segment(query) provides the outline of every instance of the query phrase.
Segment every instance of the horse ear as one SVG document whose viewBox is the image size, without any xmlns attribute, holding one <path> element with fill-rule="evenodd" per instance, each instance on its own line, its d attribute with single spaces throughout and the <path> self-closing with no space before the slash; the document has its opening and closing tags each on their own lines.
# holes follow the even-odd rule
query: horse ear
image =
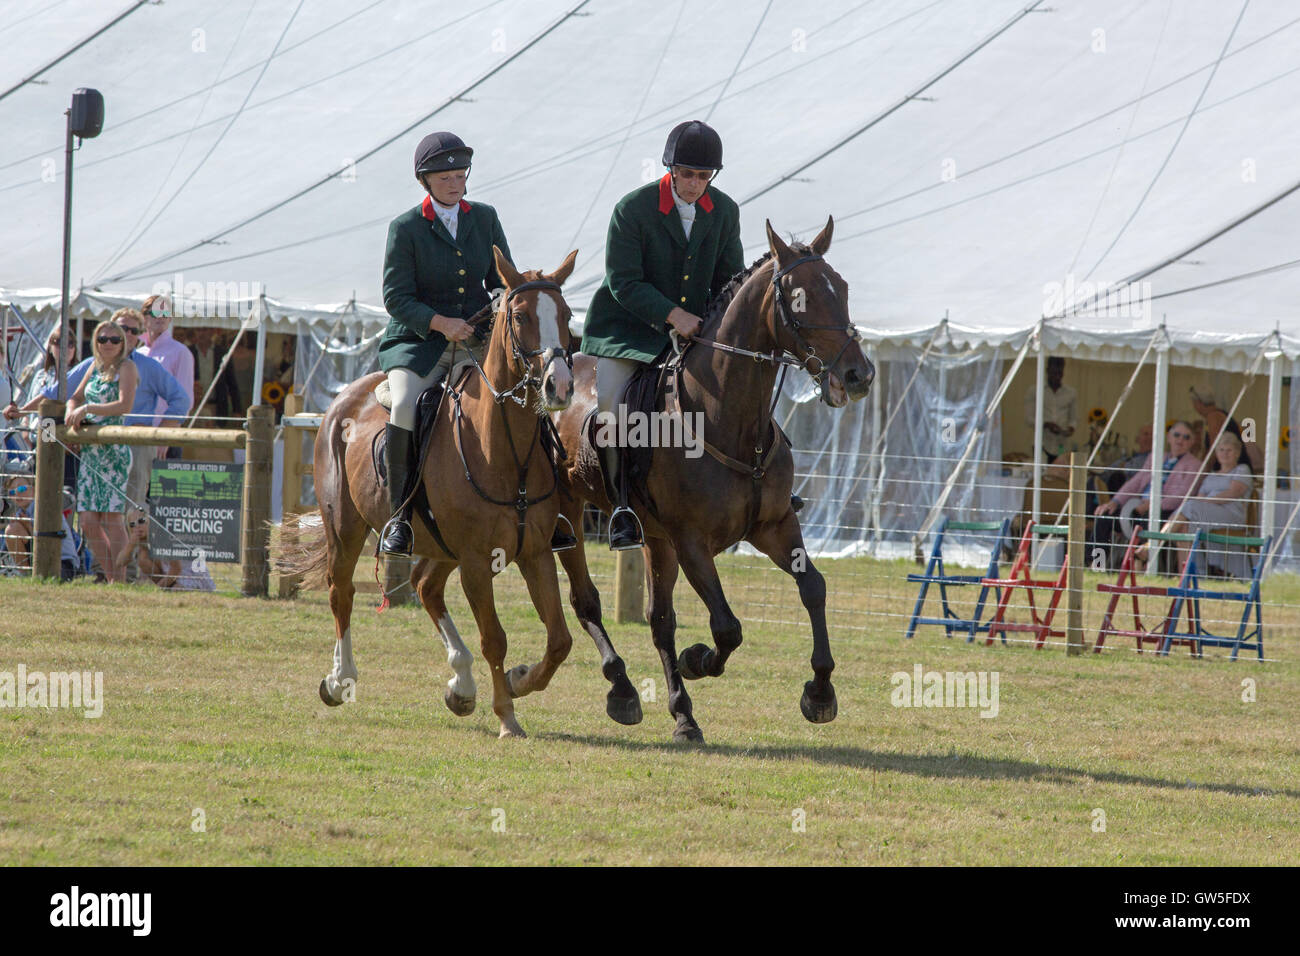
<svg viewBox="0 0 1300 956">
<path fill-rule="evenodd" d="M 498 274 L 509 288 L 514 288 L 522 284 L 525 280 L 501 250 L 494 243 L 493 248 L 493 257 Z"/>
<path fill-rule="evenodd" d="M 792 250 L 776 233 L 771 225 L 770 220 L 766 220 L 765 224 L 769 247 L 775 260 L 779 263 L 789 261 L 793 256 Z"/>
<path fill-rule="evenodd" d="M 824 255 L 828 250 L 830 246 L 833 232 L 833 216 L 828 215 L 828 221 L 823 229 L 811 243 L 811 249 L 818 255 Z"/>
<path fill-rule="evenodd" d="M 561 286 L 570 276 L 574 269 L 578 250 L 576 249 L 569 253 L 559 268 L 552 273 L 547 278 Z"/>
</svg>

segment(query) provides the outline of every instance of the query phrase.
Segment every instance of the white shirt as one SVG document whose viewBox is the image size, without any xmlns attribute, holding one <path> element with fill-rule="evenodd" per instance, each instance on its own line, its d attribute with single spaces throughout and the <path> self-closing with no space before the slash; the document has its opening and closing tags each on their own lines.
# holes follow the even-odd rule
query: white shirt
<svg viewBox="0 0 1300 956">
<path fill-rule="evenodd" d="M 440 221 L 442 222 L 450 235 L 455 238 L 457 234 L 459 203 L 449 207 L 443 206 L 435 200 L 431 200 L 433 208 Z"/>
<path fill-rule="evenodd" d="M 694 203 L 688 203 L 681 199 L 676 192 L 675 186 L 671 186 L 672 194 L 685 236 L 689 240 L 696 212 L 696 208 Z"/>
<path fill-rule="evenodd" d="M 1077 392 L 1071 387 L 1063 383 L 1055 391 L 1049 386 L 1044 387 L 1043 418 L 1044 422 L 1052 422 L 1061 427 L 1077 427 Z M 1041 442 L 1047 452 L 1053 456 L 1061 454 L 1067 447 L 1067 439 L 1043 429 Z M 1032 384 L 1026 391 L 1024 397 L 1024 411 L 1026 423 L 1032 430 L 1035 423 L 1036 389 Z"/>
</svg>

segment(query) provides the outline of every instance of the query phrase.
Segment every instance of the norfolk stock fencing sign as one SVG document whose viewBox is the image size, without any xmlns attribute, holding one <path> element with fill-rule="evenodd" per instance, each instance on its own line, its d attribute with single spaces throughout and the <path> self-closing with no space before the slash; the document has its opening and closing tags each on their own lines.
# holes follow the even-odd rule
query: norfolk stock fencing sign
<svg viewBox="0 0 1300 956">
<path fill-rule="evenodd" d="M 150 525 L 149 540 L 150 552 L 157 558 L 186 560 L 201 556 L 205 562 L 239 563 L 240 549 L 243 465 L 221 462 L 202 462 L 170 459 L 152 463 L 149 495 L 153 520 Z"/>
</svg>

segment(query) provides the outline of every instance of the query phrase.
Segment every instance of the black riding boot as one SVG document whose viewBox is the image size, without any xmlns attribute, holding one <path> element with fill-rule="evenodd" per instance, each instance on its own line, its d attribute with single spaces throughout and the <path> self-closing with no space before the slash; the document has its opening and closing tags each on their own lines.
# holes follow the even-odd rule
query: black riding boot
<svg viewBox="0 0 1300 956">
<path fill-rule="evenodd" d="M 612 492 L 611 499 L 617 504 L 610 518 L 609 535 L 610 551 L 629 550 L 640 547 L 644 544 L 640 523 L 632 509 L 628 507 L 626 482 L 622 478 L 623 463 L 621 459 L 622 449 L 613 447 L 604 457 L 606 468 L 609 473 L 607 490 Z"/>
<path fill-rule="evenodd" d="M 383 531 L 380 550 L 387 554 L 408 555 L 412 553 L 412 530 L 410 524 L 411 507 L 409 503 L 404 505 L 408 497 L 414 462 L 413 432 L 389 423 L 386 427 L 386 443 L 387 485 L 391 516 Z"/>
<path fill-rule="evenodd" d="M 567 530 L 570 526 L 569 522 L 561 515 L 552 534 L 550 547 L 553 552 L 565 551 L 577 546 L 577 538 Z"/>
</svg>

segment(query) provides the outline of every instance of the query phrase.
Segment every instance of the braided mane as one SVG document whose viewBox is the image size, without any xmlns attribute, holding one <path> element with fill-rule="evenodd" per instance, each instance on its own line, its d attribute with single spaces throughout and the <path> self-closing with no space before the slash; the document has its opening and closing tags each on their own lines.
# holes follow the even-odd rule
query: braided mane
<svg viewBox="0 0 1300 956">
<path fill-rule="evenodd" d="M 715 320 L 719 320 L 743 285 L 757 271 L 773 257 L 769 250 L 756 260 L 748 267 L 735 274 L 719 291 L 715 297 L 708 303 L 705 316 L 705 326 L 711 325 Z M 811 248 L 803 242 L 790 243 L 791 250 L 802 255 L 811 253 Z"/>
</svg>

